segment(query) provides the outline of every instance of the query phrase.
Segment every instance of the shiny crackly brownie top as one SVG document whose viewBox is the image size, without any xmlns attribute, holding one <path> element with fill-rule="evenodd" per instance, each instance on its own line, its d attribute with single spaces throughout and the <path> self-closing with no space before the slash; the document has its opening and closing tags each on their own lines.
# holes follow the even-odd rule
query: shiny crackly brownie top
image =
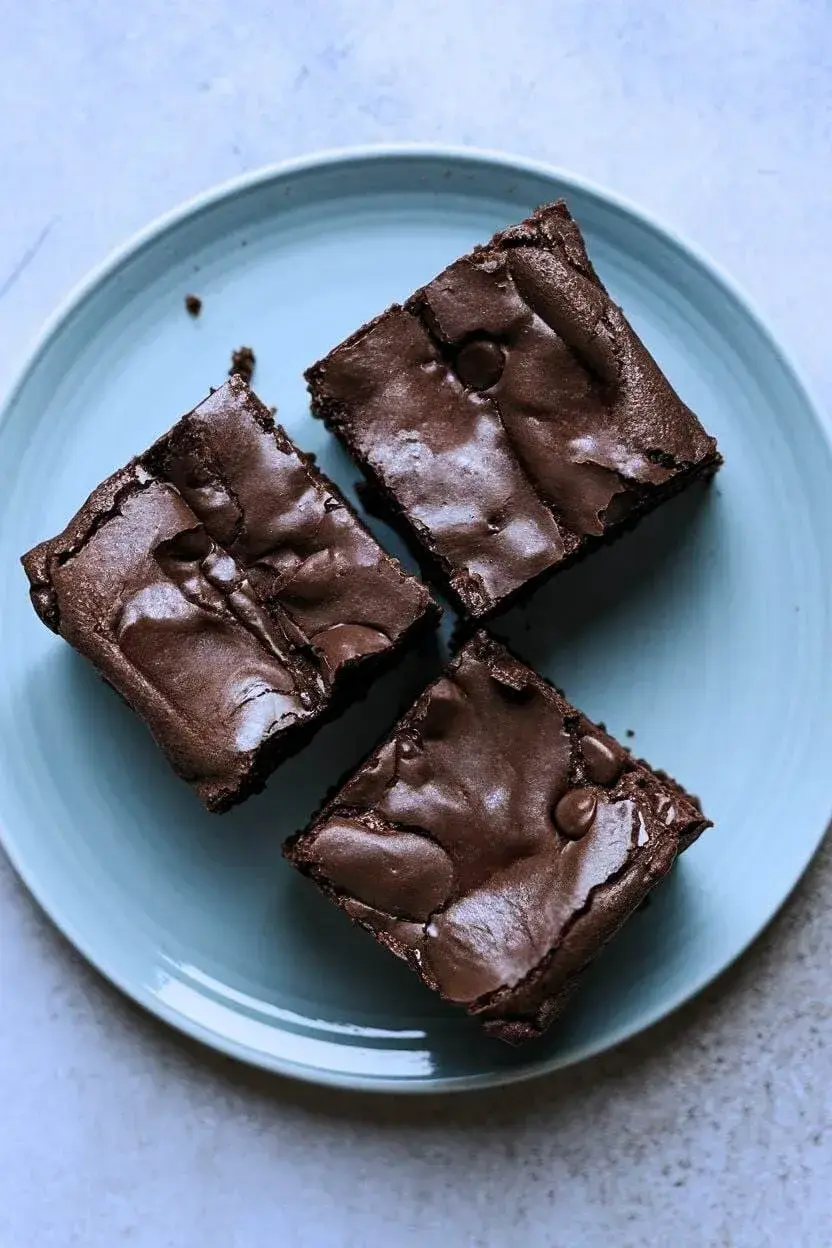
<svg viewBox="0 0 832 1248">
<path fill-rule="evenodd" d="M 429 591 L 388 557 L 312 463 L 298 451 L 241 379 L 232 378 L 141 456 L 98 487 L 62 533 L 24 555 L 33 604 L 45 623 L 68 639 L 142 715 L 180 773 L 193 782 L 209 807 L 220 809 L 232 799 L 263 748 L 286 730 L 311 720 L 326 709 L 342 671 L 391 646 L 432 607 Z"/>
<path fill-rule="evenodd" d="M 649 505 L 647 500 L 699 465 L 719 462 L 715 444 L 672 388 L 594 272 L 578 228 L 562 201 L 544 208 L 453 264 L 400 307 L 394 306 L 308 371 L 315 413 L 328 421 L 417 531 L 465 609 L 475 616 Z"/>
<path fill-rule="evenodd" d="M 239 378 L 233 377 L 156 443 L 142 458 L 146 468 L 173 484 L 212 538 L 244 571 L 260 601 L 283 608 L 316 652 L 324 680 L 330 681 L 341 666 L 388 647 L 423 613 L 431 599 L 426 587 L 388 556 L 310 459 L 296 448 L 265 407 Z"/>
<path fill-rule="evenodd" d="M 588 961 L 708 822 L 676 783 L 656 774 L 568 704 L 561 694 L 487 635 L 480 632 L 462 650 L 447 672 L 427 690 L 385 743 L 328 804 L 313 827 L 290 843 L 287 856 L 332 893 L 341 906 L 413 965 L 443 997 L 499 1018 L 520 1011 L 533 1019 L 543 1002 L 561 991 L 560 977 L 542 973 L 580 919 L 580 940 Z"/>
</svg>

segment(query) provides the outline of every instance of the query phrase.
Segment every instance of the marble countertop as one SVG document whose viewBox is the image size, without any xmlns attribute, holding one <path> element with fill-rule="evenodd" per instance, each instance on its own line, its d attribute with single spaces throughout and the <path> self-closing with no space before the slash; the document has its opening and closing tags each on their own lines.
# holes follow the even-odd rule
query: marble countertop
<svg viewBox="0 0 832 1248">
<path fill-rule="evenodd" d="M 832 850 L 826 845 L 788 905 L 753 949 L 703 997 L 633 1043 L 561 1076 L 484 1095 L 416 1100 L 373 1098 L 290 1085 L 204 1053 L 138 1011 L 86 967 L 35 908 L 0 854 L 0 1244 L 9 1248 L 332 1248 L 524 1245 L 563 1248 L 828 1248 L 832 1241 L 832 1078 L 830 961 Z M 500 147 L 563 165 L 637 200 L 709 251 L 754 298 L 824 404 L 832 410 L 832 359 L 828 313 L 832 201 L 832 19 L 826 0 L 765 0 L 669 5 L 663 0 L 308 0 L 298 5 L 267 0 L 149 0 L 127 5 L 84 0 L 28 0 L 4 6 L 0 61 L 0 393 L 43 318 L 86 269 L 147 220 L 196 191 L 256 165 L 324 146 L 417 139 Z"/>
</svg>

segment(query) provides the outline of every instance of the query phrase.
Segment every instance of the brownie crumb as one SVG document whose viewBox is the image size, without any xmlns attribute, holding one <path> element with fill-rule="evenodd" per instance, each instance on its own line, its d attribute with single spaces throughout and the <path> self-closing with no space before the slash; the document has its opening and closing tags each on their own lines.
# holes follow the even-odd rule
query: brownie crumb
<svg viewBox="0 0 832 1248">
<path fill-rule="evenodd" d="M 189 315 L 195 318 L 199 316 L 201 312 L 203 304 L 201 298 L 194 294 L 187 294 L 185 297 L 185 307 Z"/>
<path fill-rule="evenodd" d="M 628 738 L 633 738 L 635 735 L 635 731 L 628 727 L 625 731 L 625 736 Z"/>
<path fill-rule="evenodd" d="M 232 352 L 231 361 L 231 366 L 228 371 L 229 376 L 238 375 L 247 383 L 251 382 L 256 362 L 255 352 L 248 346 L 243 346 Z"/>
</svg>

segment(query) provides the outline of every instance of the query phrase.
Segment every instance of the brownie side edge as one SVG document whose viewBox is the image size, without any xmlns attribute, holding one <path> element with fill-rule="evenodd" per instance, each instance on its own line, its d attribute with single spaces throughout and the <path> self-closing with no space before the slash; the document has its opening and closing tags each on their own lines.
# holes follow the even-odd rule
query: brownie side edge
<svg viewBox="0 0 832 1248">
<path fill-rule="evenodd" d="M 52 568 L 55 562 L 63 563 L 80 550 L 106 521 L 117 513 L 124 500 L 135 491 L 146 487 L 151 481 L 136 459 L 132 459 L 125 467 L 114 472 L 94 489 L 63 530 L 54 537 L 40 542 L 23 555 L 20 560 L 29 581 L 31 603 L 42 622 L 54 632 L 60 633 L 60 613 L 52 577 Z"/>
</svg>

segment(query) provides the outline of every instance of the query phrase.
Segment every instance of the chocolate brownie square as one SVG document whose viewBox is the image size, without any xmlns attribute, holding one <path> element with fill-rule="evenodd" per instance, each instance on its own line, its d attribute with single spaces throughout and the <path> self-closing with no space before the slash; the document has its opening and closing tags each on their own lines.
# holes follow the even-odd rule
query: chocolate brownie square
<svg viewBox="0 0 832 1248">
<path fill-rule="evenodd" d="M 479 621 L 502 609 L 526 589 L 609 540 L 693 480 L 712 475 L 721 462 L 716 444 L 676 393 L 601 282 L 587 254 L 581 232 L 562 201 L 545 207 L 460 259 L 400 306 L 395 305 L 357 332 L 307 371 L 313 410 L 341 440 L 365 474 L 374 509 L 401 529 L 421 560 L 464 615 Z"/>
<path fill-rule="evenodd" d="M 514 1044 L 540 1035 L 564 1009 L 583 971 L 710 822 L 677 783 L 638 759 L 568 702 L 562 694 L 485 633 L 478 632 L 465 644 L 443 676 L 430 686 L 372 755 L 324 806 L 309 828 L 288 841 L 284 852 L 291 863 L 313 879 L 330 899 L 392 952 L 407 961 L 427 986 L 479 1018 L 490 1033 Z"/>
<path fill-rule="evenodd" d="M 233 377 L 147 450 L 97 488 L 61 534 L 23 555 L 33 604 L 41 619 L 85 656 L 145 721 L 176 771 L 191 783 L 209 810 L 222 811 L 262 787 L 270 771 L 367 686 L 377 667 L 390 662 L 436 620 L 439 613 L 427 589 L 384 552 L 336 489 L 292 442 L 241 378 Z"/>
</svg>

